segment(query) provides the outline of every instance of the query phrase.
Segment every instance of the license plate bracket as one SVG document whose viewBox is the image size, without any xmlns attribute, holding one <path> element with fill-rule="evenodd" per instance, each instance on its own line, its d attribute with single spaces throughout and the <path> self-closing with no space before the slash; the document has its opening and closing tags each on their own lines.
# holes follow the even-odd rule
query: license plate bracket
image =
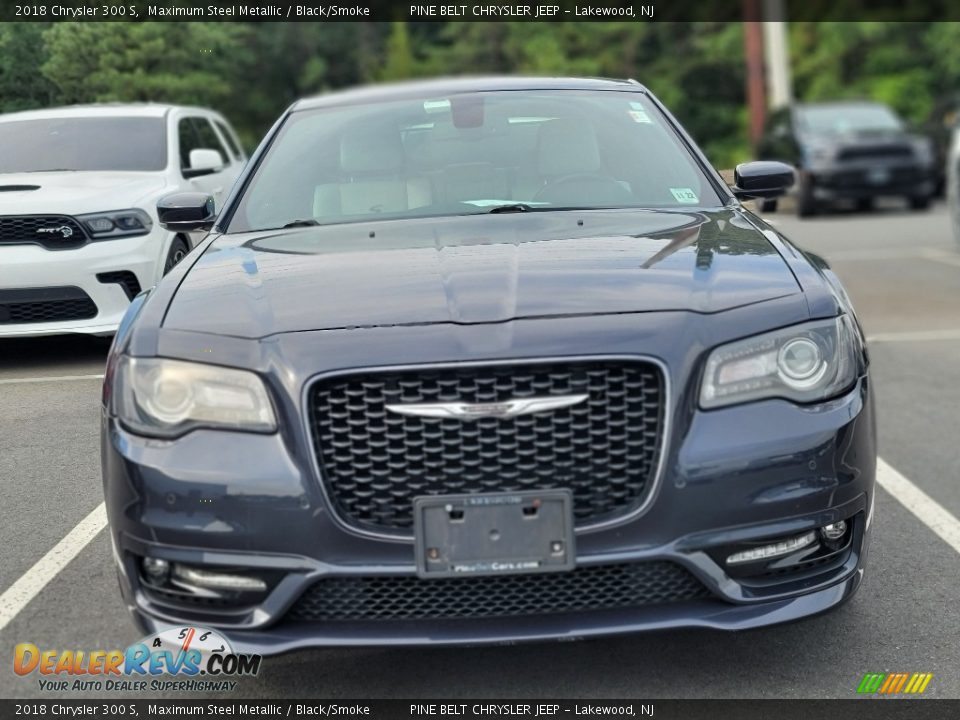
<svg viewBox="0 0 960 720">
<path fill-rule="evenodd" d="M 417 572 L 421 578 L 433 578 L 536 573 L 571 570 L 575 565 L 572 495 L 567 489 L 482 494 L 416 497 L 413 501 L 415 548 Z"/>
</svg>

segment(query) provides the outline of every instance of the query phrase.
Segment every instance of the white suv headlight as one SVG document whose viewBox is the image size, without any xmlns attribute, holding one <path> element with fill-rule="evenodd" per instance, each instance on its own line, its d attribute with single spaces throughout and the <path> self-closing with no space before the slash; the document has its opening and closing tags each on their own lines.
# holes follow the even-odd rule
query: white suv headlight
<svg viewBox="0 0 960 720">
<path fill-rule="evenodd" d="M 198 427 L 219 428 L 268 433 L 276 430 L 276 421 L 272 405 L 263 382 L 252 372 L 190 362 L 157 358 L 122 357 L 118 362 L 113 393 L 114 411 L 124 425 L 138 434 L 162 437 L 176 437 Z"/>
<path fill-rule="evenodd" d="M 152 230 L 153 223 L 149 215 L 141 209 L 129 209 L 76 216 L 84 225 L 93 240 L 102 240 L 146 235 Z"/>
<path fill-rule="evenodd" d="M 859 332 L 850 315 L 842 315 L 836 318 L 797 325 L 721 346 L 712 351 L 708 359 L 700 394 L 700 403 L 704 410 L 759 399 L 778 397 L 801 403 L 817 402 L 838 394 L 850 387 L 861 373 L 863 353 Z"/>
</svg>

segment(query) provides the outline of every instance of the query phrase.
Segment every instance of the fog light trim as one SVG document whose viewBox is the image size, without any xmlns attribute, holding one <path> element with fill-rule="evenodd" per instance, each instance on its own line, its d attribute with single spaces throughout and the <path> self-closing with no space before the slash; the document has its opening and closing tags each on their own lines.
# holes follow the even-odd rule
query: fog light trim
<svg viewBox="0 0 960 720">
<path fill-rule="evenodd" d="M 203 588 L 218 590 L 230 590 L 252 592 L 263 592 L 267 590 L 267 583 L 259 578 L 205 570 L 187 566 L 178 563 L 173 565 L 173 576 L 188 584 Z"/>
<path fill-rule="evenodd" d="M 816 532 L 811 531 L 802 535 L 782 541 L 737 552 L 729 556 L 725 562 L 729 565 L 733 565 L 766 560 L 791 554 L 816 542 Z"/>
</svg>

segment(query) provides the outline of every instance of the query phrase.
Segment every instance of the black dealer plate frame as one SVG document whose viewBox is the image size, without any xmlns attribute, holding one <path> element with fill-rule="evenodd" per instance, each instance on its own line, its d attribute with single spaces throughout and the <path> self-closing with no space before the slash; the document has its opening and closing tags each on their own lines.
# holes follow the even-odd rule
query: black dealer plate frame
<svg viewBox="0 0 960 720">
<path fill-rule="evenodd" d="M 414 539 L 417 574 L 422 578 L 472 577 L 569 571 L 575 567 L 576 561 L 572 492 L 566 488 L 548 490 L 455 495 L 421 496 L 413 499 Z"/>
</svg>

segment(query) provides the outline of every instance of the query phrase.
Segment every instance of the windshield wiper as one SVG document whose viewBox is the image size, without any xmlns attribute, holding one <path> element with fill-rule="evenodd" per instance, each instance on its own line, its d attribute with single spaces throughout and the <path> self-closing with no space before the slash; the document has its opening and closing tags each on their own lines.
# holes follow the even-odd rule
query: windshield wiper
<svg viewBox="0 0 960 720">
<path fill-rule="evenodd" d="M 514 203 L 512 204 L 507 204 L 495 206 L 487 211 L 490 214 L 502 214 L 506 213 L 529 212 L 533 209 L 530 205 L 522 203 Z"/>
<path fill-rule="evenodd" d="M 316 226 L 320 224 L 317 220 L 311 219 L 299 219 L 301 220 L 296 220 L 283 225 L 281 229 L 301 227 Z"/>
</svg>

